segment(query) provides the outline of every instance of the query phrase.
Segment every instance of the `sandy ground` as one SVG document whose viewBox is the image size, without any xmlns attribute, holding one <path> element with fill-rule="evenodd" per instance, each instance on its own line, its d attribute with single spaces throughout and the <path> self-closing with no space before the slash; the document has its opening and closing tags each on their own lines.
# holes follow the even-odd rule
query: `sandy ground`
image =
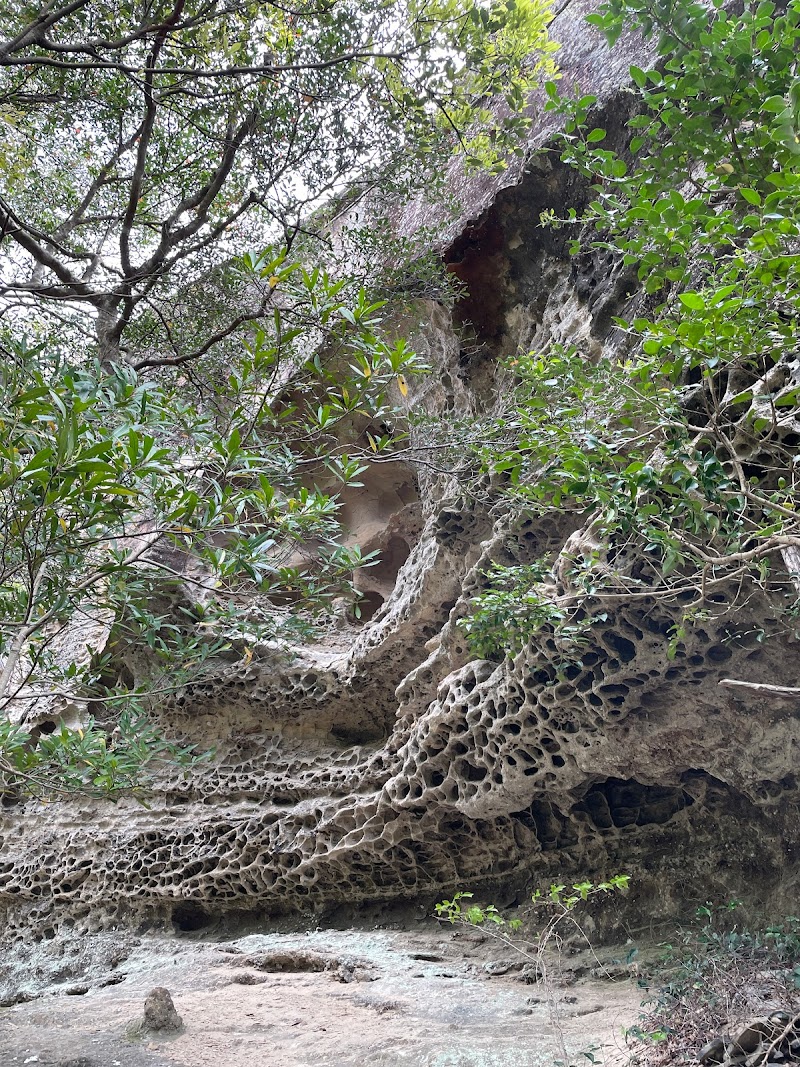
<svg viewBox="0 0 800 1067">
<path fill-rule="evenodd" d="M 35 1000 L 0 1009 L 0 1067 L 339 1067 L 552 1067 L 563 1058 L 561 1039 L 567 1046 L 569 1063 L 589 1065 L 588 1051 L 606 1067 L 627 1063 L 622 1029 L 636 1022 L 642 993 L 630 979 L 574 978 L 583 969 L 574 963 L 550 989 L 521 980 L 521 960 L 502 945 L 475 932 L 428 926 L 425 930 L 313 931 L 302 934 L 255 934 L 226 941 L 193 936 L 142 938 L 112 973 L 81 984 L 63 982 Z M 130 1025 L 141 1017 L 145 995 L 155 986 L 167 987 L 184 1022 L 184 1031 L 173 1037 L 138 1036 Z"/>
</svg>

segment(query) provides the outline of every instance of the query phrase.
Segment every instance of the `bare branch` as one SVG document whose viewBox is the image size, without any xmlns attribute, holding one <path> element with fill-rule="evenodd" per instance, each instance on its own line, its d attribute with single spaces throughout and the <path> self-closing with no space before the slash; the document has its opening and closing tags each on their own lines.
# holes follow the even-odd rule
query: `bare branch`
<svg viewBox="0 0 800 1067">
<path fill-rule="evenodd" d="M 800 687 L 789 687 L 781 686 L 765 683 L 757 683 L 734 679 L 721 679 L 718 684 L 724 687 L 738 687 L 750 689 L 755 691 L 771 693 L 778 695 L 800 695 Z"/>
<path fill-rule="evenodd" d="M 34 258 L 36 262 L 52 271 L 73 296 L 96 304 L 99 296 L 93 289 L 78 278 L 48 249 L 31 235 L 29 228 L 25 226 L 7 204 L 0 197 L 0 228 Z"/>
<path fill-rule="evenodd" d="M 238 77 L 245 75 L 256 75 L 265 76 L 278 74 L 325 70 L 355 61 L 382 59 L 398 61 L 408 58 L 409 52 L 354 50 L 323 61 L 292 64 L 263 64 L 229 67 L 217 69 L 200 69 L 189 67 L 160 67 L 140 66 L 107 60 L 72 62 L 53 59 L 47 56 L 0 56 L 0 66 L 45 67 L 62 70 L 83 71 L 109 70 L 140 77 L 152 73 L 195 78 L 199 80 Z"/>
<path fill-rule="evenodd" d="M 170 357 L 155 358 L 148 357 L 133 364 L 134 369 L 138 371 L 155 367 L 173 367 L 197 360 L 236 331 L 241 325 L 263 318 L 272 299 L 273 293 L 269 292 L 264 296 L 259 307 L 256 311 L 240 314 L 213 334 L 200 346 L 190 352 Z"/>
<path fill-rule="evenodd" d="M 25 27 L 12 39 L 4 44 L 0 44 L 0 65 L 4 64 L 7 58 L 17 51 L 32 44 L 41 44 L 44 37 L 49 29 L 64 18 L 86 6 L 91 0 L 75 0 L 57 9 L 52 1 L 44 5 L 36 19 Z"/>
<path fill-rule="evenodd" d="M 126 277 L 131 276 L 130 241 L 131 231 L 138 207 L 145 175 L 148 153 L 157 115 L 157 106 L 153 91 L 154 75 L 158 69 L 156 65 L 166 38 L 167 27 L 177 22 L 184 5 L 184 0 L 177 0 L 172 16 L 166 21 L 165 26 L 157 35 L 150 51 L 150 67 L 146 73 L 144 83 L 145 113 L 141 126 L 138 141 L 136 164 L 131 181 L 127 207 L 122 222 L 119 245 L 122 265 Z"/>
</svg>

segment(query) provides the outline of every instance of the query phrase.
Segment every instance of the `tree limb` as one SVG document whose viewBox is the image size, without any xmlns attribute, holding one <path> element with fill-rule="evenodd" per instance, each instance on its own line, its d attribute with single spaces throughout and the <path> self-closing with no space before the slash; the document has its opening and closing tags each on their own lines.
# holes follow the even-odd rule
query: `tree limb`
<svg viewBox="0 0 800 1067">
<path fill-rule="evenodd" d="M 731 679 L 721 679 L 718 684 L 724 687 L 740 687 L 762 692 L 787 695 L 800 695 L 800 687 L 788 687 L 765 683 L 758 683 L 741 680 Z"/>
</svg>

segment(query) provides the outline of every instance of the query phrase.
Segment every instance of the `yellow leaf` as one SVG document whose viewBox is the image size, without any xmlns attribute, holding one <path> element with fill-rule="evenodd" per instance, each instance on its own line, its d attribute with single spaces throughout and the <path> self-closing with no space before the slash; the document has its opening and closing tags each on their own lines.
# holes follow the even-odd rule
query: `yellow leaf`
<svg viewBox="0 0 800 1067">
<path fill-rule="evenodd" d="M 397 383 L 401 394 L 404 398 L 408 396 L 408 386 L 404 376 L 401 374 L 397 376 Z"/>
<path fill-rule="evenodd" d="M 64 518 L 59 516 L 58 520 L 61 527 L 64 532 L 68 532 L 68 526 Z"/>
<path fill-rule="evenodd" d="M 246 647 L 244 652 L 243 661 L 245 665 L 249 665 L 253 657 L 253 653 L 252 648 Z"/>
<path fill-rule="evenodd" d="M 279 283 L 280 279 L 274 275 L 269 278 L 269 282 L 268 282 L 270 289 L 275 289 Z"/>
</svg>

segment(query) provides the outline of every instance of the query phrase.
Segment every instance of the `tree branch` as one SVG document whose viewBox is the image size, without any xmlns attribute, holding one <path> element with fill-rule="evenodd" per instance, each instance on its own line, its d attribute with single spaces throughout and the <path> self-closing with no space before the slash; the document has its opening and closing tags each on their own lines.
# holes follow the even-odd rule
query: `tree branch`
<svg viewBox="0 0 800 1067">
<path fill-rule="evenodd" d="M 747 688 L 755 691 L 764 692 L 780 695 L 800 695 L 800 687 L 787 687 L 764 683 L 758 683 L 732 679 L 721 679 L 718 684 L 724 687 L 738 687 Z"/>
<path fill-rule="evenodd" d="M 171 357 L 147 357 L 133 364 L 133 370 L 140 371 L 148 368 L 161 367 L 174 367 L 199 359 L 219 343 L 227 338 L 245 323 L 263 318 L 273 295 L 272 290 L 264 296 L 257 311 L 239 314 L 233 320 L 210 336 L 200 347 L 189 352 Z"/>
<path fill-rule="evenodd" d="M 154 76 L 158 69 L 156 65 L 170 25 L 174 25 L 179 18 L 184 5 L 184 0 L 177 0 L 172 14 L 157 35 L 152 46 L 149 59 L 150 65 L 146 72 L 144 83 L 145 114 L 140 127 L 136 163 L 131 181 L 127 207 L 122 222 L 119 242 L 121 262 L 126 278 L 130 277 L 132 271 L 130 255 L 130 239 L 132 228 L 142 193 L 142 188 L 146 172 L 147 158 L 157 114 L 157 106 L 153 91 Z"/>
<path fill-rule="evenodd" d="M 93 289 L 74 276 L 66 265 L 35 239 L 7 204 L 0 197 L 0 228 L 34 258 L 36 262 L 49 269 L 75 297 L 97 304 L 98 295 Z"/>
<path fill-rule="evenodd" d="M 32 44 L 40 44 L 46 32 L 62 19 L 86 6 L 91 0 L 75 0 L 55 10 L 53 0 L 44 6 L 35 20 L 30 23 L 6 44 L 0 44 L 0 65 L 4 64 L 6 57 L 19 50 Z"/>
<path fill-rule="evenodd" d="M 324 61 L 294 64 L 263 64 L 231 67 L 216 69 L 198 69 L 190 67 L 145 67 L 99 59 L 92 62 L 72 62 L 55 60 L 45 56 L 9 56 L 5 59 L 0 54 L 0 66 L 48 67 L 56 69 L 78 71 L 111 70 L 140 77 L 149 73 L 158 73 L 162 75 L 190 77 L 198 80 L 236 77 L 244 75 L 266 75 L 286 73 L 296 73 L 312 70 L 324 70 L 358 60 L 385 59 L 399 61 L 408 57 L 408 52 L 379 52 L 357 50 L 341 54 Z"/>
</svg>

